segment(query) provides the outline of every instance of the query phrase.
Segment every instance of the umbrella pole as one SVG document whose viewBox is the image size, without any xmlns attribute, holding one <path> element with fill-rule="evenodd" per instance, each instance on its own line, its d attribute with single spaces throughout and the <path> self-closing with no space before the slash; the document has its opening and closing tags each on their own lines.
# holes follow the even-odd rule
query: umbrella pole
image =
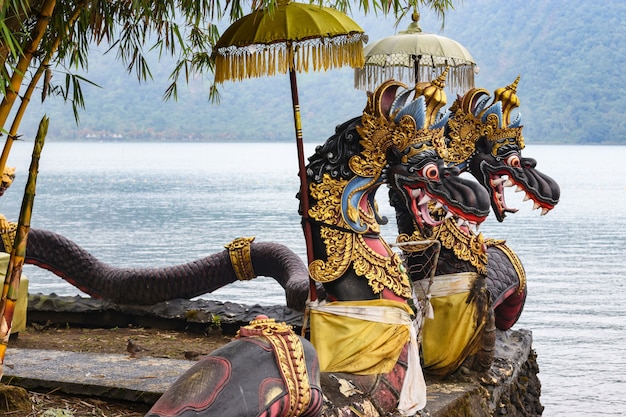
<svg viewBox="0 0 626 417">
<path fill-rule="evenodd" d="M 412 55 L 412 56 L 414 60 L 414 70 L 415 84 L 418 84 L 419 82 L 419 63 L 422 57 L 422 55 Z"/>
<path fill-rule="evenodd" d="M 305 239 L 307 258 L 308 264 L 314 261 L 312 234 L 311 225 L 309 221 L 309 197 L 307 187 L 306 169 L 305 166 L 300 109 L 297 86 L 296 73 L 294 66 L 292 65 L 289 72 L 290 78 L 295 129 L 299 168 L 300 188 L 300 196 L 302 208 L 302 223 Z M 316 300 L 317 296 L 315 282 L 310 278 L 310 300 Z"/>
</svg>

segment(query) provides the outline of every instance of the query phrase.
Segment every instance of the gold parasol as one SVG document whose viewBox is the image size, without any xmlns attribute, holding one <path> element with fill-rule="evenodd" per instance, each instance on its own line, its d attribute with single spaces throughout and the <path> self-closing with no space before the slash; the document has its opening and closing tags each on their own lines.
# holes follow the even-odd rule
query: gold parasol
<svg viewBox="0 0 626 417">
<path fill-rule="evenodd" d="M 367 45 L 364 50 L 365 56 L 365 62 L 363 67 L 355 70 L 355 88 L 373 90 L 381 83 L 388 79 L 395 79 L 410 84 L 415 84 L 422 80 L 429 80 L 437 77 L 448 67 L 450 68 L 447 78 L 447 85 L 454 92 L 463 93 L 474 86 L 474 75 L 478 69 L 472 56 L 463 45 L 447 37 L 429 33 L 424 33 L 418 25 L 419 15 L 416 11 L 412 16 L 412 22 L 406 31 L 401 31 L 397 35 L 389 36 Z"/>
<path fill-rule="evenodd" d="M 243 17 L 227 28 L 215 45 L 212 56 L 215 63 L 215 82 L 220 83 L 226 80 L 238 81 L 243 79 L 289 73 L 291 86 L 295 130 L 299 164 L 300 190 L 303 218 L 303 223 L 309 264 L 313 259 L 308 211 L 309 208 L 299 103 L 296 78 L 296 71 L 325 70 L 344 66 L 359 67 L 363 65 L 363 44 L 366 40 L 363 29 L 346 15 L 334 9 L 316 5 L 291 2 L 287 0 L 278 0 L 276 7 L 269 9 L 261 9 Z"/>
</svg>

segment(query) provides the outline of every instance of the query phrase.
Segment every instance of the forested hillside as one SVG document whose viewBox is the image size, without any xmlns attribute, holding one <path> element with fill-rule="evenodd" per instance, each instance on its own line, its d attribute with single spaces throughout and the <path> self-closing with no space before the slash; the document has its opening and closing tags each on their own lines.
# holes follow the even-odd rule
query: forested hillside
<svg viewBox="0 0 626 417">
<path fill-rule="evenodd" d="M 626 86 L 622 72 L 626 66 L 626 3 L 621 0 L 597 1 L 493 0 L 465 0 L 446 15 L 444 31 L 439 20 L 424 10 L 420 22 L 423 31 L 442 34 L 463 44 L 473 55 L 480 69 L 475 86 L 492 90 L 509 84 L 520 74 L 519 93 L 526 143 L 601 143 L 626 144 Z M 221 85 L 221 104 L 211 104 L 208 99 L 209 81 L 199 79 L 180 89 L 178 101 L 163 102 L 162 98 L 171 68 L 168 62 L 156 63 L 151 67 L 155 81 L 141 84 L 113 57 L 94 50 L 86 77 L 100 86 L 83 85 L 86 107 L 80 114 L 80 125 L 76 126 L 70 106 L 58 98 L 48 98 L 44 107 L 32 102 L 20 134 L 31 138 L 43 113 L 50 115 L 49 140 L 98 140 L 116 138 L 123 140 L 201 140 L 210 141 L 253 140 L 292 140 L 294 133 L 288 76 L 277 76 Z M 333 133 L 335 125 L 359 114 L 365 105 L 365 92 L 354 89 L 353 69 L 346 68 L 322 73 L 298 74 L 304 141 L 321 142 Z M 410 21 L 407 17 L 394 29 L 394 19 L 371 15 L 352 15 L 373 41 L 405 29 Z M 63 74 L 57 71 L 56 82 L 62 80 Z"/>
</svg>

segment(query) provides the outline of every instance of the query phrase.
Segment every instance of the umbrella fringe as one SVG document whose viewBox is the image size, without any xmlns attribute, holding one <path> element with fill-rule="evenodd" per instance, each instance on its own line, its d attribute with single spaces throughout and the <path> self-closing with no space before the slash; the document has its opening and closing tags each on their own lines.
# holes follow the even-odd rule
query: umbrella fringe
<svg viewBox="0 0 626 417">
<path fill-rule="evenodd" d="M 341 36 L 330 39 L 313 39 L 304 41 L 293 47 L 285 43 L 277 43 L 269 45 L 258 45 L 248 48 L 224 48 L 215 52 L 215 83 L 221 83 L 228 80 L 239 81 L 245 79 L 286 73 L 293 68 L 299 72 L 307 72 L 311 69 L 315 71 L 337 68 L 347 65 L 353 68 L 362 67 L 364 62 L 363 45 L 363 37 L 358 34 L 350 36 Z"/>
<path fill-rule="evenodd" d="M 367 65 L 354 71 L 354 84 L 357 89 L 373 91 L 377 86 L 390 79 L 394 79 L 405 83 L 412 86 L 415 82 L 415 75 L 413 67 L 399 66 L 382 67 L 373 65 Z M 461 67 L 451 67 L 446 80 L 446 87 L 454 94 L 462 94 L 474 87 L 474 66 L 463 66 Z M 424 66 L 419 68 L 419 80 L 423 82 L 427 82 L 439 76 L 445 70 L 446 66 Z"/>
</svg>

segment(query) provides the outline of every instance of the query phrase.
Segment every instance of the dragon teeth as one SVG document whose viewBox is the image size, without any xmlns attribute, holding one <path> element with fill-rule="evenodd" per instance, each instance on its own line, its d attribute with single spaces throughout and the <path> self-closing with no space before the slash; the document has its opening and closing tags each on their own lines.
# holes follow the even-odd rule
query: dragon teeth
<svg viewBox="0 0 626 417">
<path fill-rule="evenodd" d="M 426 195 L 418 202 L 418 206 L 420 206 L 429 202 L 432 198 L 430 196 Z"/>
</svg>

